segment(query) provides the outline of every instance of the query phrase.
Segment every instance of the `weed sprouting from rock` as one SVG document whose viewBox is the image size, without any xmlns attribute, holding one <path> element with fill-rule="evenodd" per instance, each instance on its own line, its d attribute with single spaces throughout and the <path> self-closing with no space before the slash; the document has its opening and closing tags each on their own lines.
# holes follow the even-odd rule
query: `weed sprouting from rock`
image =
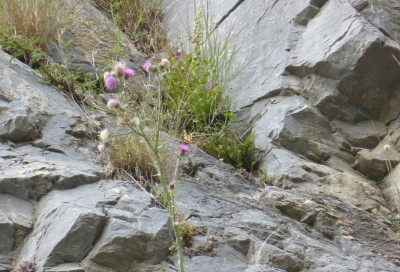
<svg viewBox="0 0 400 272">
<path fill-rule="evenodd" d="M 35 262 L 31 261 L 26 261 L 22 263 L 21 263 L 15 271 L 16 272 L 35 272 L 36 270 L 36 266 Z"/>
</svg>

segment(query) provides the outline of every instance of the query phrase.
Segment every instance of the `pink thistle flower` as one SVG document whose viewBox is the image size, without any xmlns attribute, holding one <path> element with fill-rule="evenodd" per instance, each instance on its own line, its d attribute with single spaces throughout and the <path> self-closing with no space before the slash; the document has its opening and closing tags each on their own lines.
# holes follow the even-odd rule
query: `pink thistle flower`
<svg viewBox="0 0 400 272">
<path fill-rule="evenodd" d="M 112 91 L 116 89 L 117 89 L 118 85 L 117 80 L 115 77 L 110 74 L 106 77 L 105 78 L 105 86 L 107 90 Z"/>
<path fill-rule="evenodd" d="M 179 147 L 179 149 L 182 155 L 188 154 L 190 152 L 190 148 L 186 145 L 184 144 L 180 144 Z"/>
<path fill-rule="evenodd" d="M 102 153 L 104 153 L 106 148 L 104 144 L 99 144 L 97 147 L 99 152 Z"/>
<path fill-rule="evenodd" d="M 110 110 L 115 108 L 117 106 L 118 102 L 114 99 L 110 99 L 107 104 L 108 109 L 110 109 Z"/>
<path fill-rule="evenodd" d="M 168 184 L 168 186 L 172 191 L 175 187 L 175 182 L 173 181 L 170 181 Z"/>
<path fill-rule="evenodd" d="M 136 74 L 134 70 L 129 68 L 124 68 L 123 71 L 123 75 L 125 79 L 131 78 L 135 76 Z"/>
<path fill-rule="evenodd" d="M 143 65 L 142 67 L 145 71 L 149 73 L 150 71 L 150 67 L 151 69 L 152 64 L 150 60 L 146 60 L 146 61 Z"/>
<path fill-rule="evenodd" d="M 104 83 L 108 77 L 113 75 L 109 72 L 105 72 L 103 78 L 104 76 Z"/>
</svg>

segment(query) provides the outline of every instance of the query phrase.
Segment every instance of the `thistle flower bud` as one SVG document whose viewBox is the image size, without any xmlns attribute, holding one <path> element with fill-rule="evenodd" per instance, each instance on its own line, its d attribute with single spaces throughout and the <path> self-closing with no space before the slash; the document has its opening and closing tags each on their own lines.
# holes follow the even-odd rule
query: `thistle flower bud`
<svg viewBox="0 0 400 272">
<path fill-rule="evenodd" d="M 114 99 L 110 99 L 107 104 L 108 109 L 110 109 L 110 110 L 115 108 L 117 106 L 118 102 Z"/>
<path fill-rule="evenodd" d="M 104 153 L 106 148 L 104 144 L 99 144 L 97 147 L 99 152 L 102 153 Z"/>
<path fill-rule="evenodd" d="M 132 118 L 129 122 L 130 125 L 138 127 L 138 125 L 139 127 L 141 122 L 140 119 L 137 117 L 133 117 L 135 118 Z"/>
<path fill-rule="evenodd" d="M 112 73 L 118 77 L 122 77 L 124 74 L 124 70 L 126 66 L 127 65 L 123 62 L 117 62 L 114 66 L 112 70 Z"/>
</svg>

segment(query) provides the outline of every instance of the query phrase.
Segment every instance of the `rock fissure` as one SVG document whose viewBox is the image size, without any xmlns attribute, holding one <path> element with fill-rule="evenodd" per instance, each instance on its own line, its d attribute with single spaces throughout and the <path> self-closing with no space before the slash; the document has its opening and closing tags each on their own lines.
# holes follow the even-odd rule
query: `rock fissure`
<svg viewBox="0 0 400 272">
<path fill-rule="evenodd" d="M 232 8 L 228 10 L 228 12 L 221 17 L 221 18 L 216 24 L 213 30 L 214 32 L 231 14 L 246 0 L 238 0 Z"/>
</svg>

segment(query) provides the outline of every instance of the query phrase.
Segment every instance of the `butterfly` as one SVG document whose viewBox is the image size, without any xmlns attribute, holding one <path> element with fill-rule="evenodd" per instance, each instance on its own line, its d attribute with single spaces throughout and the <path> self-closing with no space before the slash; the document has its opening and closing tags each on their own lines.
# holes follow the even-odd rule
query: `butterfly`
<svg viewBox="0 0 400 272">
<path fill-rule="evenodd" d="M 190 144 L 192 141 L 192 133 L 188 134 L 185 129 L 183 132 L 183 133 L 182 137 L 185 144 Z"/>
</svg>

